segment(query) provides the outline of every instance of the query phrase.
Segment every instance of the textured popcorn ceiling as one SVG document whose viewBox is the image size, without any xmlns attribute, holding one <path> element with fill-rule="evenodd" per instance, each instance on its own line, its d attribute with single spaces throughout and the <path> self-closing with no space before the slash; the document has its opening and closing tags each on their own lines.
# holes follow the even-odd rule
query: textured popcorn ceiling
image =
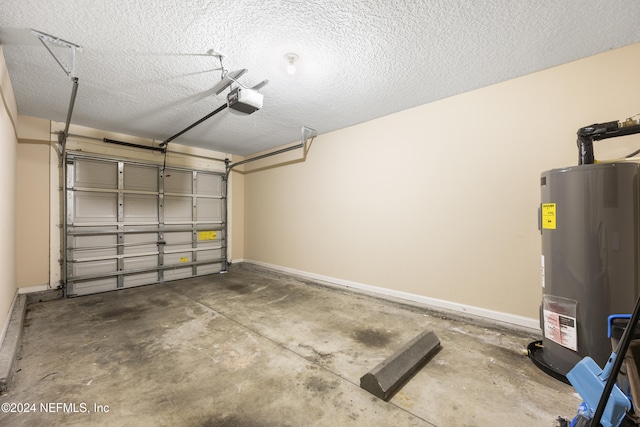
<svg viewBox="0 0 640 427">
<path fill-rule="evenodd" d="M 249 68 L 241 80 L 247 86 L 268 78 L 271 83 L 260 91 L 264 94 L 264 109 L 245 117 L 226 110 L 175 140 L 184 144 L 244 155 L 299 140 L 303 124 L 323 133 L 640 41 L 640 1 L 634 0 L 477 0 L 390 1 L 386 0 L 167 0 L 141 1 L 119 0 L 3 0 L 0 6 L 0 35 L 20 114 L 65 122 L 72 83 L 29 29 L 35 29 L 83 46 L 75 62 L 80 85 L 71 123 L 161 140 L 173 135 L 226 102 L 226 92 L 216 97 L 211 91 L 220 73 L 211 71 L 219 63 L 205 53 L 213 47 L 226 54 L 225 65 L 228 69 Z M 291 51 L 299 55 L 298 74 L 287 75 L 285 55 Z M 60 60 L 69 62 L 69 48 L 54 48 Z"/>
</svg>

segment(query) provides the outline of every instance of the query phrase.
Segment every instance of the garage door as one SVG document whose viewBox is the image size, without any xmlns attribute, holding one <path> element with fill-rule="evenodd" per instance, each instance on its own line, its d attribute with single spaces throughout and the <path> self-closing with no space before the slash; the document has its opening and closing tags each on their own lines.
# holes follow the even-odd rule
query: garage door
<svg viewBox="0 0 640 427">
<path fill-rule="evenodd" d="M 63 259 L 63 285 L 67 296 L 83 295 L 221 272 L 226 268 L 225 187 L 223 173 L 172 168 L 167 168 L 163 175 L 161 165 L 92 157 L 70 152 L 66 158 L 66 224 L 63 231 L 66 255 Z"/>
</svg>

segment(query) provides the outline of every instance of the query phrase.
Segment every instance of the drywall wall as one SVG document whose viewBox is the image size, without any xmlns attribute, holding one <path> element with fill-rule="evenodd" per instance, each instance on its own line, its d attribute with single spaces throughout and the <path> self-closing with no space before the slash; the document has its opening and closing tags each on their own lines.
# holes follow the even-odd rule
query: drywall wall
<svg viewBox="0 0 640 427">
<path fill-rule="evenodd" d="M 15 261 L 15 245 L 16 241 L 15 226 L 16 172 L 17 120 L 18 114 L 12 87 L 4 59 L 1 45 L 0 47 L 0 167 L 0 216 L 0 342 L 3 337 L 10 309 L 16 294 L 17 287 Z"/>
<path fill-rule="evenodd" d="M 16 207 L 18 214 L 16 220 L 16 231 L 18 238 L 16 244 L 16 252 L 17 260 L 16 265 L 18 286 L 24 290 L 29 287 L 35 286 L 39 289 L 46 289 L 49 282 L 49 227 L 50 209 L 49 190 L 50 160 L 52 148 L 50 144 L 50 122 L 46 120 L 18 116 L 17 175 L 17 188 Z"/>
<path fill-rule="evenodd" d="M 640 44 L 636 44 L 544 71 L 418 107 L 318 137 L 310 147 L 306 161 L 265 168 L 265 164 L 248 167 L 245 177 L 245 259 L 285 270 L 388 293 L 497 318 L 536 328 L 541 297 L 540 262 L 540 234 L 537 228 L 537 212 L 540 198 L 539 179 L 542 170 L 577 164 L 576 129 L 592 123 L 621 119 L 640 112 L 637 95 L 640 90 Z M 623 143 L 604 141 L 596 147 L 596 157 L 605 158 L 640 147 L 640 138 Z"/>
<path fill-rule="evenodd" d="M 244 205 L 245 201 L 244 188 L 244 175 L 238 172 L 232 171 L 229 184 L 231 190 L 229 193 L 230 209 L 229 224 L 231 244 L 231 251 L 229 259 L 233 264 L 236 260 L 241 261 L 244 253 Z M 243 157 L 235 156 L 231 159 L 235 162 L 241 161 Z"/>
</svg>

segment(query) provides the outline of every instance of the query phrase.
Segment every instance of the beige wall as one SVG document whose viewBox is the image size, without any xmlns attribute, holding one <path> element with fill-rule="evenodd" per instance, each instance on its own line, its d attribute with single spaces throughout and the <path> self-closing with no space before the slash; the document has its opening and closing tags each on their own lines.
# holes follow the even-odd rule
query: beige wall
<svg viewBox="0 0 640 427">
<path fill-rule="evenodd" d="M 233 171 L 230 175 L 230 190 L 229 194 L 230 200 L 230 224 L 229 222 L 231 247 L 230 259 L 233 263 L 235 260 L 241 260 L 244 255 L 244 207 L 245 203 L 244 186 L 244 175 Z M 235 155 L 232 161 L 240 161 Z"/>
<path fill-rule="evenodd" d="M 0 186 L 0 235 L 0 339 L 4 336 L 5 327 L 7 323 L 9 311 L 16 294 L 17 286 L 16 282 L 15 251 L 16 236 L 15 229 L 16 170 L 17 122 L 17 109 L 12 87 L 6 66 L 1 45 L 0 47 Z"/>
<path fill-rule="evenodd" d="M 50 160 L 52 148 L 49 142 L 50 138 L 50 122 L 45 120 L 19 116 L 18 121 L 17 178 L 17 188 L 16 209 L 19 214 L 16 219 L 16 230 L 18 238 L 16 243 L 17 267 L 17 282 L 19 287 L 25 289 L 32 286 L 45 287 L 49 284 L 49 259 L 50 255 L 49 244 L 50 201 L 49 192 Z"/>
<path fill-rule="evenodd" d="M 464 311 L 479 307 L 479 313 L 497 318 L 506 313 L 509 321 L 529 326 L 536 326 L 541 295 L 540 264 L 540 236 L 537 226 L 540 172 L 577 163 L 576 129 L 592 123 L 621 119 L 640 112 L 638 97 L 640 90 L 640 43 L 586 59 L 418 107 L 318 137 L 310 149 L 306 161 L 247 173 L 245 177 L 245 259 L 302 273 L 391 291 Z M 627 153 L 640 146 L 640 138 L 630 137 L 597 143 L 595 156 L 603 158 Z"/>
</svg>

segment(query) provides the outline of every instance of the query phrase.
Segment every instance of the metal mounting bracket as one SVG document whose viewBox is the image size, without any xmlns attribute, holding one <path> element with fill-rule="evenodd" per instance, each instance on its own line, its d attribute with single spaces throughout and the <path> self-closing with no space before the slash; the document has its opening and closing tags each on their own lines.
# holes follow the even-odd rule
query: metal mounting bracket
<svg viewBox="0 0 640 427">
<path fill-rule="evenodd" d="M 32 29 L 31 28 L 31 33 L 37 37 L 53 57 L 54 59 L 63 70 L 71 79 L 75 79 L 75 57 L 76 51 L 82 52 L 82 47 L 78 45 L 48 34 Z M 49 44 L 54 44 L 69 48 L 71 52 L 71 60 L 70 58 L 71 66 L 68 70 L 61 62 L 52 50 Z"/>
</svg>

